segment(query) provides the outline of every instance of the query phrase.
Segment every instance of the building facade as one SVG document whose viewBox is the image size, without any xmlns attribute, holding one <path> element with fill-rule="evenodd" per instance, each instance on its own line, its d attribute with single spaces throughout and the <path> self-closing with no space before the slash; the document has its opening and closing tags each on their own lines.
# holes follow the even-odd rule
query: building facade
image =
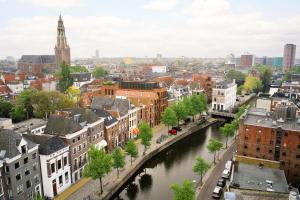
<svg viewBox="0 0 300 200">
<path fill-rule="evenodd" d="M 245 54 L 241 55 L 241 57 L 240 66 L 245 68 L 249 68 L 253 66 L 254 64 L 254 55 L 250 54 L 246 53 L 248 54 Z"/>
<path fill-rule="evenodd" d="M 288 71 L 289 70 L 293 67 L 294 67 L 295 63 L 296 47 L 296 45 L 292 44 L 286 44 L 284 47 L 283 64 L 284 71 Z"/>
<path fill-rule="evenodd" d="M 236 100 L 237 85 L 235 82 L 235 80 L 231 81 L 224 81 L 216 84 L 212 91 L 212 109 L 222 111 L 227 110 L 227 111 L 234 107 Z"/>
</svg>

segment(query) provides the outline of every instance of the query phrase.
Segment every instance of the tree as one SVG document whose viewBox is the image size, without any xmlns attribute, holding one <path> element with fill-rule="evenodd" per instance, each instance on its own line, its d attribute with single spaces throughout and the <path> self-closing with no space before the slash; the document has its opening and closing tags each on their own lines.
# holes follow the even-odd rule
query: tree
<svg viewBox="0 0 300 200">
<path fill-rule="evenodd" d="M 73 79 L 70 73 L 71 73 L 68 65 L 64 62 L 63 62 L 61 66 L 61 71 L 59 75 L 59 81 L 58 85 L 61 92 L 65 92 L 69 87 L 73 85 Z"/>
<path fill-rule="evenodd" d="M 185 180 L 182 186 L 178 184 L 174 184 L 170 187 L 173 192 L 174 196 L 173 200 L 195 200 L 195 188 L 193 184 L 190 180 Z"/>
<path fill-rule="evenodd" d="M 90 177 L 95 180 L 98 179 L 99 179 L 100 182 L 101 194 L 103 193 L 102 179 L 105 175 L 111 171 L 113 162 L 111 155 L 107 154 L 103 149 L 99 149 L 99 150 L 93 146 L 89 149 L 88 154 L 88 162 L 84 169 L 84 173 L 83 173 L 85 177 Z"/>
<path fill-rule="evenodd" d="M 235 133 L 235 129 L 234 124 L 230 123 L 226 123 L 223 127 L 220 128 L 221 133 L 226 137 L 226 147 L 227 149 L 228 139 L 229 137 L 233 137 Z"/>
<path fill-rule="evenodd" d="M 80 89 L 73 86 L 72 86 L 68 88 L 66 92 L 67 97 L 77 105 L 78 105 L 78 103 L 80 99 Z"/>
<path fill-rule="evenodd" d="M 14 123 L 22 121 L 26 119 L 26 112 L 24 108 L 24 107 L 17 105 L 16 104 L 13 108 L 11 113 L 10 114 L 11 117 L 13 122 L 16 122 Z"/>
<path fill-rule="evenodd" d="M 187 111 L 188 115 L 193 117 L 193 122 L 194 120 L 194 116 L 197 112 L 196 109 L 195 111 L 192 103 L 190 99 L 191 98 L 185 98 L 183 101 L 184 104 Z"/>
<path fill-rule="evenodd" d="M 95 68 L 95 69 L 92 74 L 94 74 L 92 75 L 96 78 L 100 78 L 106 75 L 107 73 L 103 68 L 99 67 Z"/>
<path fill-rule="evenodd" d="M 193 171 L 199 175 L 200 177 L 200 185 L 202 185 L 202 180 L 203 176 L 207 171 L 210 167 L 210 166 L 202 157 L 198 157 L 197 159 L 196 157 L 196 162 L 194 166 L 193 167 Z"/>
<path fill-rule="evenodd" d="M 32 117 L 33 117 L 34 113 L 34 109 L 32 105 L 32 100 L 33 96 L 37 93 L 37 90 L 33 89 L 28 89 L 21 92 L 16 99 L 16 105 L 23 107 L 26 113 L 26 118 L 28 119 Z"/>
<path fill-rule="evenodd" d="M 240 95 L 242 95 L 242 91 L 244 90 L 244 86 L 243 85 L 239 85 L 241 86 L 238 86 L 237 90 L 237 94 Z"/>
<path fill-rule="evenodd" d="M 291 81 L 291 78 L 292 74 L 300 74 L 300 67 L 294 67 L 292 68 L 288 71 L 286 72 L 283 78 L 284 81 Z"/>
<path fill-rule="evenodd" d="M 125 150 L 130 156 L 131 158 L 131 166 L 132 164 L 132 158 L 136 158 L 138 155 L 138 149 L 134 141 L 133 140 L 129 140 L 126 145 Z"/>
<path fill-rule="evenodd" d="M 255 68 L 254 69 L 258 70 L 260 75 L 259 76 L 261 81 L 262 87 L 262 92 L 266 93 L 267 92 L 269 91 L 270 83 L 271 85 L 272 72 L 270 68 L 264 65 L 257 65 L 253 67 Z"/>
<path fill-rule="evenodd" d="M 246 76 L 245 74 L 239 71 L 233 70 L 229 70 L 227 74 L 226 75 L 226 79 L 233 80 L 234 78 L 238 86 L 240 86 L 244 84 Z"/>
<path fill-rule="evenodd" d="M 173 109 L 172 109 L 169 107 L 167 107 L 162 114 L 161 119 L 162 123 L 168 127 L 168 131 L 169 130 L 169 126 L 175 126 L 177 122 L 176 114 Z"/>
<path fill-rule="evenodd" d="M 180 119 L 181 120 L 185 120 L 187 118 L 188 114 L 188 113 L 183 102 L 181 101 L 177 103 L 171 106 L 171 107 L 174 111 L 176 115 L 178 126 L 179 126 Z"/>
<path fill-rule="evenodd" d="M 12 103 L 1 98 L 0 99 L 0 117 L 4 118 L 8 118 L 10 117 L 10 113 L 11 113 L 13 109 L 13 105 Z"/>
<path fill-rule="evenodd" d="M 203 94 L 199 94 L 201 95 L 192 95 L 190 98 L 190 100 L 192 104 L 194 110 L 201 115 L 203 111 L 205 111 L 207 108 L 207 99 L 205 95 Z"/>
<path fill-rule="evenodd" d="M 113 158 L 113 166 L 116 170 L 117 168 L 117 176 L 119 179 L 119 169 L 124 167 L 125 165 L 125 156 L 121 148 L 119 147 L 117 147 L 113 152 L 112 156 Z"/>
<path fill-rule="evenodd" d="M 141 122 L 138 127 L 140 132 L 139 137 L 141 139 L 141 143 L 143 144 L 145 148 L 144 149 L 144 154 L 145 154 L 147 147 L 151 145 L 151 141 L 153 136 L 152 134 L 152 130 L 148 123 L 144 122 Z"/>
<path fill-rule="evenodd" d="M 83 66 L 69 66 L 70 73 L 76 73 L 87 72 L 85 73 L 89 72 L 87 68 Z"/>
<path fill-rule="evenodd" d="M 212 153 L 214 156 L 214 158 L 213 163 L 216 164 L 215 157 L 216 159 L 216 153 L 221 150 L 221 149 L 223 146 L 223 144 L 219 141 L 216 139 L 213 138 L 209 140 L 209 145 L 208 143 L 207 148 L 211 154 Z"/>
<path fill-rule="evenodd" d="M 260 79 L 257 77 L 250 75 L 249 74 L 246 78 L 246 80 L 244 84 L 244 90 L 248 92 L 258 92 L 260 89 L 262 84 L 261 83 Z"/>
</svg>

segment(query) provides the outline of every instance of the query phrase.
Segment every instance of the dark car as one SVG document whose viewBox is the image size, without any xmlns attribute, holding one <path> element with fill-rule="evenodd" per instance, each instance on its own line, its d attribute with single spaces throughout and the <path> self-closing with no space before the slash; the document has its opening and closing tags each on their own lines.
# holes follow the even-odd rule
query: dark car
<svg viewBox="0 0 300 200">
<path fill-rule="evenodd" d="M 203 118 L 199 120 L 198 125 L 202 125 L 203 124 L 206 122 L 206 119 Z"/>
<path fill-rule="evenodd" d="M 220 199 L 222 195 L 223 190 L 222 187 L 218 186 L 216 186 L 213 191 L 212 197 L 216 199 Z"/>
<path fill-rule="evenodd" d="M 174 129 L 178 131 L 178 132 L 182 131 L 182 128 L 178 126 L 176 127 L 172 127 L 172 129 Z"/>
<path fill-rule="evenodd" d="M 177 130 L 176 129 L 172 129 L 167 132 L 172 135 L 177 135 Z"/>
<path fill-rule="evenodd" d="M 219 186 L 223 188 L 226 184 L 226 180 L 222 178 L 221 177 L 218 181 L 217 186 Z"/>
<path fill-rule="evenodd" d="M 157 138 L 156 143 L 160 144 L 162 142 L 168 138 L 168 136 L 164 134 L 162 135 L 161 136 Z"/>
<path fill-rule="evenodd" d="M 185 122 L 185 124 L 187 124 L 191 122 L 191 120 L 192 119 L 188 118 L 184 120 Z"/>
</svg>

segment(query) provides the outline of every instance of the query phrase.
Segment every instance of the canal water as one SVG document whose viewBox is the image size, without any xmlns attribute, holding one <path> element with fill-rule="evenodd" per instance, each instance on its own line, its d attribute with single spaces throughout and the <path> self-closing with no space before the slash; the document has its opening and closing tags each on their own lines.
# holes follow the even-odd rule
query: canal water
<svg viewBox="0 0 300 200">
<path fill-rule="evenodd" d="M 138 173 L 131 178 L 126 185 L 121 188 L 118 194 L 111 199 L 117 200 L 121 199 L 126 200 L 172 200 L 172 192 L 170 189 L 170 185 L 176 183 L 182 184 L 183 181 L 187 179 L 199 181 L 199 176 L 192 171 L 196 156 L 200 156 L 209 162 L 213 162 L 213 155 L 209 153 L 206 147 L 210 138 L 215 138 L 223 142 L 226 140 L 221 134 L 217 126 L 212 126 L 205 129 L 200 130 L 171 146 L 147 162 Z"/>
</svg>

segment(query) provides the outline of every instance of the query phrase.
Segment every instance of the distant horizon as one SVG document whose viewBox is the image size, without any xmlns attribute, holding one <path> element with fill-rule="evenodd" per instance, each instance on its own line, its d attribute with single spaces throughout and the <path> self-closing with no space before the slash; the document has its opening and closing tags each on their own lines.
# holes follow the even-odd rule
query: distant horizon
<svg viewBox="0 0 300 200">
<path fill-rule="evenodd" d="M 92 58 L 98 48 L 100 57 L 154 57 L 159 52 L 165 57 L 179 57 L 212 58 L 225 57 L 232 53 L 237 57 L 246 52 L 256 55 L 271 57 L 282 57 L 284 45 L 290 43 L 300 46 L 300 40 L 300 14 L 297 9 L 300 5 L 300 1 L 294 0 L 263 0 L 254 0 L 250 2 L 235 0 L 138 0 L 123 1 L 112 0 L 108 3 L 102 0 L 0 0 L 2 11 L 0 19 L 0 59 L 10 55 L 17 59 L 24 55 L 54 55 L 57 22 L 60 12 L 64 22 L 68 42 L 70 46 L 72 58 Z M 300 57 L 300 49 L 296 53 L 296 58 Z"/>
</svg>

